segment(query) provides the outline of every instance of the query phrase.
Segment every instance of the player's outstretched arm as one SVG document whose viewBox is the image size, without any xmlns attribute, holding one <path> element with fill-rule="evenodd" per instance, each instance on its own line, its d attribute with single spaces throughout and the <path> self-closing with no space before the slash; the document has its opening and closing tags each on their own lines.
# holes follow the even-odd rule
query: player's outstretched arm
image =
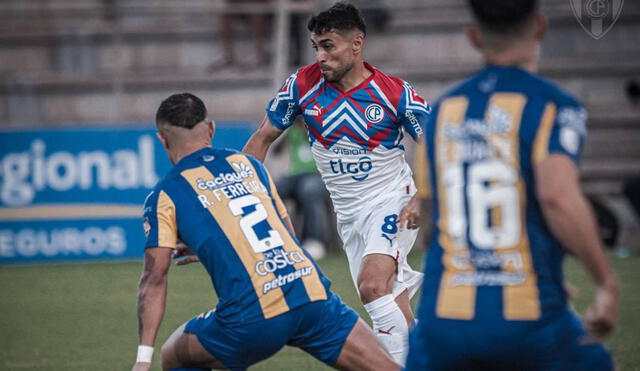
<svg viewBox="0 0 640 371">
<path fill-rule="evenodd" d="M 165 303 L 167 288 L 167 280 L 169 267 L 171 263 L 171 256 L 172 250 L 168 248 L 155 247 L 145 249 L 144 267 L 139 284 L 137 300 L 137 311 L 138 317 L 140 345 L 136 362 L 132 370 L 136 371 L 143 370 L 149 370 L 151 365 L 151 356 L 157 332 L 163 317 L 165 309 Z"/>
<path fill-rule="evenodd" d="M 251 155 L 264 162 L 269 148 L 274 141 L 282 134 L 282 130 L 275 127 L 271 124 L 266 114 L 262 122 L 259 127 L 250 138 L 243 149 L 243 152 Z"/>
<path fill-rule="evenodd" d="M 619 301 L 619 284 L 616 276 L 604 253 L 598 233 L 596 222 L 591 209 L 581 190 L 577 166 L 567 156 L 556 154 L 552 154 L 537 165 L 535 169 L 537 191 L 537 195 L 548 226 L 566 249 L 571 253 L 585 266 L 597 285 L 595 301 L 585 314 L 584 319 L 589 330 L 595 335 L 601 338 L 610 333 L 617 320 Z"/>
</svg>

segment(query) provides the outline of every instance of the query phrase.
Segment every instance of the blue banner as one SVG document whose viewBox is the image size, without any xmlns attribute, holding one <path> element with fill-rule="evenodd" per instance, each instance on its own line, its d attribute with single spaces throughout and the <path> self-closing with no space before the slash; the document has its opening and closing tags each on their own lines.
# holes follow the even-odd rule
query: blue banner
<svg viewBox="0 0 640 371">
<path fill-rule="evenodd" d="M 142 226 L 142 205 L 148 193 L 171 167 L 170 163 L 152 128 L 95 127 L 48 130 L 0 131 L 0 264 L 107 259 L 136 258 L 143 255 L 144 237 Z M 224 123 L 217 126 L 214 146 L 241 149 L 253 130 L 251 123 Z"/>
</svg>

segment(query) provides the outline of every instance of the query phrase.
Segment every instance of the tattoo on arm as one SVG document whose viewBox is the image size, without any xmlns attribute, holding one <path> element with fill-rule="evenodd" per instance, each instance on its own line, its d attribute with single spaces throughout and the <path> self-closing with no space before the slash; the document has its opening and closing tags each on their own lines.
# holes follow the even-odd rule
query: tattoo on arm
<svg viewBox="0 0 640 371">
<path fill-rule="evenodd" d="M 144 268 L 145 273 L 151 272 L 155 266 L 155 258 L 153 254 L 149 254 L 146 256 Z"/>
<path fill-rule="evenodd" d="M 141 338 L 144 328 L 144 327 L 142 319 L 142 313 L 143 315 L 145 309 L 144 305 L 145 295 L 143 292 L 139 292 L 138 295 L 138 304 L 137 308 L 138 314 L 138 329 L 139 335 Z"/>
<path fill-rule="evenodd" d="M 137 301 L 138 325 L 139 335 L 141 338 L 144 328 L 142 317 L 145 311 L 145 304 L 146 292 L 145 287 L 148 279 L 150 275 L 149 274 L 153 269 L 155 265 L 155 257 L 149 253 L 145 258 L 144 269 L 143 273 L 140 280 Z"/>
</svg>

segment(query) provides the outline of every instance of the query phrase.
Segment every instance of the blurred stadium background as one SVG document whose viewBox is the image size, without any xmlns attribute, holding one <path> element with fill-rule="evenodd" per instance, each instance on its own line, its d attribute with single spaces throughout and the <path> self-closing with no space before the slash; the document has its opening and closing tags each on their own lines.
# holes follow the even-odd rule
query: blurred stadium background
<svg viewBox="0 0 640 371">
<path fill-rule="evenodd" d="M 125 370 L 133 363 L 137 341 L 135 295 L 142 251 L 141 205 L 153 184 L 170 166 L 152 131 L 155 111 L 162 99 L 175 92 L 190 91 L 202 97 L 220 127 L 215 145 L 240 148 L 263 117 L 264 107 L 284 78 L 298 65 L 312 63 L 313 57 L 305 26 L 308 15 L 326 7 L 333 1 L 278 0 L 249 2 L 212 0 L 4 0 L 0 1 L 0 314 L 0 370 Z M 589 196 L 612 212 L 619 228 L 611 257 L 623 281 L 622 313 L 618 331 L 609 342 L 624 370 L 640 369 L 640 262 L 637 255 L 640 244 L 640 224 L 621 192 L 623 181 L 640 173 L 640 2 L 627 0 L 615 25 L 598 41 L 582 29 L 571 10 L 571 0 L 542 0 L 542 7 L 551 24 L 542 52 L 541 74 L 560 84 L 583 101 L 589 111 L 588 134 L 582 165 L 583 184 Z M 464 0 L 354 0 L 363 9 L 369 28 L 365 59 L 390 74 L 407 79 L 426 99 L 435 100 L 447 87 L 483 65 L 480 57 L 467 43 L 464 27 L 470 20 Z M 206 275 L 199 266 L 175 269 L 172 275 L 168 311 L 156 346 L 181 322 L 215 304 Z M 352 306 L 361 309 L 349 278 L 344 257 L 337 247 L 321 264 L 339 294 Z M 325 369 L 322 365 L 296 350 L 287 350 L 255 369 Z M 591 287 L 583 271 L 569 261 L 569 279 L 581 289 L 575 304 L 581 310 L 590 299 Z M 233 40 L 238 58 L 236 66 L 224 66 L 224 19 L 235 21 Z M 269 64 L 259 63 L 251 17 L 262 17 L 268 26 L 264 42 Z M 286 159 L 271 157 L 268 164 L 276 176 L 286 171 Z M 421 266 L 424 237 L 412 257 L 416 266 Z M 603 234 L 615 230 L 605 216 Z M 407 141 L 410 156 L 414 147 Z"/>
</svg>

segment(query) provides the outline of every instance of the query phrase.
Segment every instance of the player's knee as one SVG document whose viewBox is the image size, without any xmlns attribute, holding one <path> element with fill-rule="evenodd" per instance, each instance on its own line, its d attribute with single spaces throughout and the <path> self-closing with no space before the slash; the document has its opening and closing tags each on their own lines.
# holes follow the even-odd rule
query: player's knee
<svg viewBox="0 0 640 371">
<path fill-rule="evenodd" d="M 161 364 L 163 369 L 166 370 L 170 369 L 172 367 L 177 367 L 176 363 L 175 354 L 173 347 L 173 343 L 168 340 L 162 345 L 161 350 Z"/>
<path fill-rule="evenodd" d="M 389 288 L 382 282 L 370 280 L 366 280 L 359 283 L 358 287 L 360 298 L 363 303 L 368 303 L 373 301 L 383 296 L 391 293 Z"/>
</svg>

